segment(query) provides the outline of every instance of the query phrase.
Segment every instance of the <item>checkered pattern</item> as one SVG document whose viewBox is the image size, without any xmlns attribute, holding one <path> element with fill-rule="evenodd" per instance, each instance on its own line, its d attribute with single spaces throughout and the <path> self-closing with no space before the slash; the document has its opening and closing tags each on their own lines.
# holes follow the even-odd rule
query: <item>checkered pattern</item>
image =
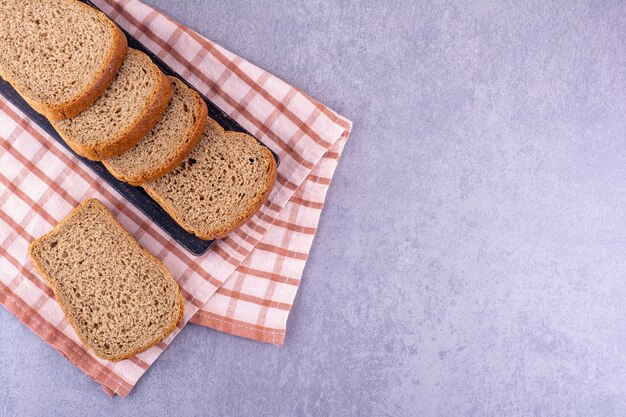
<svg viewBox="0 0 626 417">
<path fill-rule="evenodd" d="M 186 252 L 137 210 L 8 102 L 0 97 L 0 302 L 38 335 L 101 385 L 108 394 L 126 396 L 139 379 L 188 321 L 232 334 L 281 345 L 285 336 L 286 323 L 315 233 L 327 189 L 350 131 L 351 123 L 305 94 L 138 1 L 95 0 L 96 5 L 149 48 L 211 100 L 275 151 L 281 159 L 277 182 L 267 202 L 251 220 L 227 237 L 215 243 L 205 255 L 197 257 Z M 113 363 L 99 359 L 86 350 L 65 318 L 46 282 L 37 275 L 27 256 L 28 243 L 48 231 L 88 196 L 99 198 L 140 243 L 163 261 L 181 286 L 185 300 L 185 317 L 175 331 L 161 343 L 129 360 Z"/>
</svg>

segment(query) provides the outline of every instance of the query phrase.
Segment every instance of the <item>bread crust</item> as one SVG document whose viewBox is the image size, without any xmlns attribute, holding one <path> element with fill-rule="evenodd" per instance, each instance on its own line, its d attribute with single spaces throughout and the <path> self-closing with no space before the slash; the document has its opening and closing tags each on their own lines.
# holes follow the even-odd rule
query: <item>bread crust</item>
<svg viewBox="0 0 626 417">
<path fill-rule="evenodd" d="M 78 5 L 91 13 L 95 12 L 99 20 L 108 25 L 113 29 L 113 46 L 108 55 L 104 65 L 87 88 L 71 101 L 54 105 L 43 103 L 27 96 L 15 81 L 10 76 L 0 69 L 0 76 L 10 83 L 17 92 L 24 98 L 26 102 L 38 112 L 42 114 L 52 122 L 58 121 L 75 116 L 87 108 L 97 100 L 112 83 L 125 57 L 127 50 L 127 39 L 121 30 L 103 13 L 83 3 L 76 2 Z"/>
<path fill-rule="evenodd" d="M 88 198 L 80 204 L 58 224 L 49 232 L 30 243 L 28 251 L 29 257 L 39 274 L 44 277 L 56 296 L 55 297 L 68 321 L 75 331 L 81 342 L 93 352 L 97 356 L 103 359 L 115 362 L 130 358 L 152 347 L 164 339 L 174 330 L 184 314 L 184 301 L 180 287 L 164 264 L 150 252 L 139 244 L 139 242 L 121 225 L 104 204 L 97 199 L 93 198 Z M 114 356 L 103 355 L 96 351 L 86 340 L 83 336 L 65 304 L 61 298 L 58 288 L 55 282 L 47 273 L 34 254 L 34 251 L 38 244 L 57 233 L 63 226 L 67 222 L 78 212 L 85 206 L 90 203 L 94 203 L 100 206 L 106 214 L 114 222 L 122 229 L 128 241 L 139 249 L 147 257 L 157 265 L 164 273 L 164 275 L 175 282 L 180 306 L 176 320 L 167 327 L 163 333 L 144 345 L 126 354 Z"/>
<path fill-rule="evenodd" d="M 100 144 L 90 147 L 74 142 L 64 134 L 62 130 L 56 130 L 69 146 L 78 154 L 92 160 L 100 160 L 113 157 L 119 155 L 129 149 L 138 144 L 141 140 L 156 124 L 164 112 L 172 95 L 172 88 L 167 78 L 154 63 L 150 59 L 150 65 L 153 71 L 158 74 L 157 86 L 148 104 L 134 124 L 129 127 L 108 143 Z"/>
<path fill-rule="evenodd" d="M 178 148 L 178 153 L 166 164 L 151 171 L 142 173 L 141 175 L 133 176 L 128 176 L 117 170 L 105 160 L 102 161 L 105 166 L 115 177 L 132 185 L 138 186 L 152 180 L 160 178 L 172 171 L 188 156 L 200 140 L 207 122 L 208 114 L 208 110 L 206 104 L 196 91 L 186 86 L 192 93 L 200 109 L 199 115 L 193 128 L 190 132 L 182 147 Z"/>
<path fill-rule="evenodd" d="M 226 236 L 231 232 L 244 224 L 255 214 L 268 198 L 276 179 L 277 171 L 276 162 L 271 152 L 264 146 L 262 146 L 263 151 L 271 162 L 271 171 L 265 186 L 264 193 L 257 203 L 248 210 L 242 217 L 223 228 L 212 233 L 207 233 L 204 231 L 195 229 L 186 224 L 181 217 L 178 212 L 156 193 L 147 186 L 143 187 L 146 192 L 182 227 L 189 232 L 204 240 L 220 239 Z M 251 139 L 257 141 L 252 137 L 242 132 L 226 131 L 213 120 L 209 118 L 209 123 L 212 123 L 219 127 L 223 134 L 227 135 L 240 136 L 247 140 Z"/>
</svg>

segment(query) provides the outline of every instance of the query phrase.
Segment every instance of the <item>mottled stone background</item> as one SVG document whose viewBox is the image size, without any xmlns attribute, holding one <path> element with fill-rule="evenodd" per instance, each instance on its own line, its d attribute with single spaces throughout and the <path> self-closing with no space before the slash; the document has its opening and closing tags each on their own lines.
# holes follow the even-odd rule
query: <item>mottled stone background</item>
<svg viewBox="0 0 626 417">
<path fill-rule="evenodd" d="M 147 1 L 192 28 L 304 90 L 354 121 L 355 127 L 335 177 L 282 349 L 191 326 L 182 333 L 126 399 L 109 400 L 93 382 L 30 332 L 5 310 L 0 308 L 0 415 L 5 416 L 277 416 L 331 415 L 344 416 L 625 416 L 626 408 L 626 3 L 617 1 L 472 1 L 468 2 L 332 1 Z"/>
</svg>

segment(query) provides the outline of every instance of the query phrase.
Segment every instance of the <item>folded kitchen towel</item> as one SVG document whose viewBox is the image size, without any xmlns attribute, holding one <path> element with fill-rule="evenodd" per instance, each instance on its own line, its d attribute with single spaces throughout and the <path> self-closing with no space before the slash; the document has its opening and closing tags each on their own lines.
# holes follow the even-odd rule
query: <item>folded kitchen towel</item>
<svg viewBox="0 0 626 417">
<path fill-rule="evenodd" d="M 236 335 L 276 344 L 283 344 L 287 320 L 314 236 L 326 193 L 351 128 L 351 122 L 302 92 L 138 1 L 94 0 L 96 5 L 150 49 L 222 109 L 278 154 L 281 160 L 276 184 L 268 200 L 254 217 L 242 227 L 216 243 L 201 257 L 187 252 L 62 147 L 6 100 L 0 97 L 0 302 L 33 331 L 101 385 L 108 394 L 126 396 L 140 378 L 188 321 Z M 181 286 L 185 300 L 185 316 L 177 329 L 161 343 L 131 359 L 115 363 L 99 359 L 83 346 L 64 316 L 47 284 L 36 273 L 27 256 L 28 243 L 49 230 L 87 197 L 99 198 L 140 243 L 163 261 Z"/>
</svg>

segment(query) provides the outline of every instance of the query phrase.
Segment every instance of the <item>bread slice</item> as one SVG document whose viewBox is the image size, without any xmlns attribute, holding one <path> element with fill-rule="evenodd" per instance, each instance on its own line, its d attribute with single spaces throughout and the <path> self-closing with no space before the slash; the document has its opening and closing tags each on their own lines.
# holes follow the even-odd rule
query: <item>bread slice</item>
<svg viewBox="0 0 626 417">
<path fill-rule="evenodd" d="M 145 183 L 143 187 L 152 198 L 156 201 L 185 229 L 203 239 L 211 239 L 223 237 L 249 219 L 268 197 L 276 176 L 276 164 L 271 152 L 252 137 L 244 133 L 225 131 L 213 120 L 209 118 L 202 138 L 187 159 L 178 166 L 170 173 L 159 179 Z"/>
<path fill-rule="evenodd" d="M 54 123 L 55 128 L 73 150 L 90 159 L 99 160 L 116 156 L 136 145 L 156 124 L 167 106 L 172 94 L 172 90 L 168 79 L 144 53 L 130 48 L 113 83 L 93 105 L 76 116 Z"/>
<path fill-rule="evenodd" d="M 81 204 L 67 217 L 49 233 L 31 243 L 29 247 L 29 255 L 37 270 L 49 283 L 68 320 L 84 344 L 100 357 L 112 361 L 126 359 L 153 346 L 172 332 L 183 315 L 183 301 L 180 289 L 162 262 L 147 251 L 119 224 L 105 206 L 97 199 L 88 199 Z"/>
<path fill-rule="evenodd" d="M 126 54 L 127 42 L 123 32 L 102 13 L 76 0 L 7 0 L 0 2 L 0 75 L 12 85 L 34 109 L 53 121 L 75 116 L 99 98 L 112 82 Z"/>
<path fill-rule="evenodd" d="M 162 117 L 154 128 L 137 145 L 120 155 L 112 158 L 101 161 L 113 175 L 119 179 L 134 185 L 138 185 L 150 180 L 156 179 L 171 171 L 186 158 L 201 138 L 207 119 L 207 107 L 204 101 L 196 92 L 189 88 L 181 81 L 174 77 L 169 77 L 173 92 L 172 98 Z"/>
</svg>

